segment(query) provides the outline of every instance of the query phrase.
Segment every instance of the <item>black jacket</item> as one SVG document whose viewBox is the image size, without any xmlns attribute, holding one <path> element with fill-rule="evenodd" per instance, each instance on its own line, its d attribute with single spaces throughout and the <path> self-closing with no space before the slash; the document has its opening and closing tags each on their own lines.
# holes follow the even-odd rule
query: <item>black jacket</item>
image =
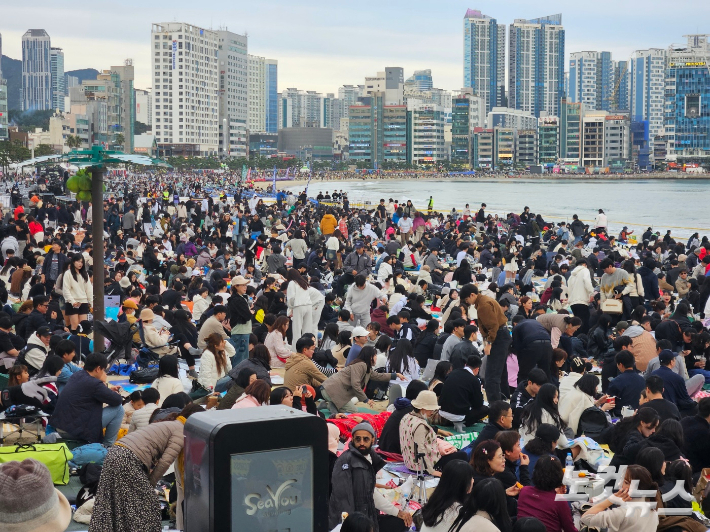
<svg viewBox="0 0 710 532">
<path fill-rule="evenodd" d="M 335 462 L 332 473 L 332 491 L 329 503 L 329 529 L 333 528 L 340 523 L 342 512 L 350 514 L 357 511 L 367 515 L 373 524 L 373 532 L 378 532 L 378 517 L 379 511 L 375 508 L 374 499 L 374 492 L 376 481 L 376 474 L 385 464 L 384 460 L 375 453 L 371 453 L 372 463 L 358 451 L 351 441 L 347 450 L 342 453 Z"/>
<path fill-rule="evenodd" d="M 412 353 L 419 363 L 420 367 L 425 368 L 429 359 L 434 358 L 434 352 L 438 337 L 435 333 L 430 333 L 425 331 L 418 336 Z"/>
<path fill-rule="evenodd" d="M 480 380 L 466 369 L 462 368 L 453 370 L 446 379 L 442 388 L 440 399 L 440 405 L 442 410 L 449 413 L 457 415 L 467 415 L 472 408 L 480 408 L 483 404 L 483 397 Z"/>
<path fill-rule="evenodd" d="M 439 360 L 441 359 L 441 355 L 443 348 L 443 346 L 446 340 L 452 333 L 442 333 L 438 336 L 434 346 L 432 358 Z"/>
<path fill-rule="evenodd" d="M 677 406 L 681 414 L 694 415 L 697 410 L 697 404 L 688 394 L 684 379 L 667 367 L 661 366 L 651 374 L 661 377 L 664 383 L 664 389 L 663 394 L 664 398 Z"/>
<path fill-rule="evenodd" d="M 528 486 L 532 485 L 530 477 L 528 465 L 519 465 L 506 459 L 505 464 L 505 469 L 502 473 L 497 473 L 493 476 L 503 483 L 504 489 L 507 489 L 515 484 L 519 481 L 523 486 Z"/>
<path fill-rule="evenodd" d="M 27 339 L 42 326 L 49 326 L 44 314 L 37 310 L 38 309 L 33 309 L 25 321 L 24 328 L 23 327 L 24 334 L 24 338 Z"/>
<path fill-rule="evenodd" d="M 646 446 L 646 441 L 642 434 L 637 429 L 632 429 L 622 440 L 620 446 L 615 450 L 611 450 L 615 453 L 610 464 L 613 467 L 617 467 L 621 465 L 629 465 L 634 463 L 639 450 Z"/>
<path fill-rule="evenodd" d="M 235 293 L 228 300 L 228 306 L 230 325 L 233 327 L 238 324 L 250 323 L 252 318 L 252 314 L 249 308 L 249 306 L 245 297 Z"/>
<path fill-rule="evenodd" d="M 680 413 L 676 405 L 665 399 L 654 399 L 644 404 L 643 407 L 653 408 L 659 415 L 659 422 L 661 423 L 667 419 L 674 419 L 680 422 L 681 418 Z"/>
<path fill-rule="evenodd" d="M 710 424 L 706 419 L 696 415 L 692 417 L 688 417 L 681 420 L 684 434 L 684 446 L 683 450 L 691 465 L 694 473 L 699 473 L 703 468 L 710 467 Z"/>
<path fill-rule="evenodd" d="M 534 399 L 527 391 L 527 381 L 520 383 L 511 397 L 511 402 L 510 402 L 514 417 L 513 422 L 513 429 L 518 430 L 521 424 L 522 414 L 525 406 Z"/>
<path fill-rule="evenodd" d="M 72 375 L 67 382 L 58 398 L 54 413 L 50 419 L 50 424 L 54 427 L 68 433 L 73 437 L 95 443 L 102 441 L 102 414 L 104 402 L 110 406 L 117 406 L 122 404 L 122 396 L 107 388 L 101 381 L 82 370 Z"/>
<path fill-rule="evenodd" d="M 488 421 L 484 426 L 477 438 L 467 447 L 471 449 L 471 453 L 473 453 L 479 443 L 488 440 L 494 440 L 497 433 L 505 430 L 507 430 L 495 423 Z"/>
<path fill-rule="evenodd" d="M 673 440 L 665 436 L 654 434 L 646 440 L 647 446 L 658 448 L 664 453 L 665 460 L 669 462 L 677 460 L 685 456 L 684 455 L 680 448 Z"/>
<path fill-rule="evenodd" d="M 628 370 L 620 374 L 610 381 L 607 391 L 608 395 L 616 397 L 616 406 L 613 411 L 615 416 L 620 417 L 622 406 L 629 406 L 634 410 L 638 408 L 639 404 L 640 393 L 646 388 L 644 377 L 632 370 Z"/>
<path fill-rule="evenodd" d="M 397 410 L 395 403 L 395 409 L 387 420 L 382 430 L 378 441 L 380 449 L 386 452 L 401 454 L 401 444 L 399 430 L 401 421 L 405 415 L 413 411 L 411 404 Z"/>
</svg>

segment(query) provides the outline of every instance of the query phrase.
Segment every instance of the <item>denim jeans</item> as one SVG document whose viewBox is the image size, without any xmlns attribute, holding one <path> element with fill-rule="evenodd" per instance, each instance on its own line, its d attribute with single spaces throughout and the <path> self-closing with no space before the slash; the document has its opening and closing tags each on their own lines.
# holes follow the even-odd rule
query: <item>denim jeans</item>
<svg viewBox="0 0 710 532">
<path fill-rule="evenodd" d="M 229 338 L 230 343 L 234 346 L 235 350 L 235 355 L 231 358 L 232 367 L 236 366 L 240 362 L 248 358 L 249 350 L 249 334 L 234 334 Z"/>
<path fill-rule="evenodd" d="M 124 415 L 124 409 L 122 405 L 115 406 L 111 406 L 103 408 L 102 415 L 102 427 L 106 429 L 103 442 L 104 446 L 109 447 L 114 444 L 117 438 L 119 430 L 121 426 Z"/>
</svg>

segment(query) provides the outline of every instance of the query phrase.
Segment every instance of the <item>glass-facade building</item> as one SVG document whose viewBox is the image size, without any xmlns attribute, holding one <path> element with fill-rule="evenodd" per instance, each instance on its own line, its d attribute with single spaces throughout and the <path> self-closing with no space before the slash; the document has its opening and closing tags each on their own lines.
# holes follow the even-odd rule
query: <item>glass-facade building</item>
<svg viewBox="0 0 710 532">
<path fill-rule="evenodd" d="M 471 155 L 471 125 L 470 121 L 471 105 L 471 100 L 467 97 L 456 97 L 452 99 L 452 130 L 451 153 L 451 161 L 454 165 L 469 168 L 472 160 Z"/>
<path fill-rule="evenodd" d="M 469 9 L 464 18 L 464 87 L 471 87 L 475 94 L 485 99 L 486 113 L 496 106 L 505 106 L 505 25 L 497 23 L 496 19 L 483 14 L 479 11 Z"/>
<path fill-rule="evenodd" d="M 538 164 L 548 167 L 556 164 L 560 155 L 560 130 L 559 119 L 556 117 L 544 117 L 539 119 L 538 126 Z"/>
<path fill-rule="evenodd" d="M 279 100 L 278 87 L 278 64 L 276 60 L 266 60 L 265 70 L 266 78 L 265 83 L 266 87 L 266 132 L 271 133 L 277 133 L 278 129 L 278 104 Z"/>
<path fill-rule="evenodd" d="M 358 162 L 364 162 L 370 164 L 372 168 L 377 169 L 384 163 L 390 162 L 394 163 L 407 161 L 407 107 L 402 105 L 388 106 L 384 104 L 384 94 L 380 92 L 369 98 L 364 98 L 365 105 L 355 105 L 349 107 L 349 159 Z"/>
<path fill-rule="evenodd" d="M 65 110 L 64 105 L 64 98 L 66 94 L 64 67 L 64 57 L 63 50 L 60 48 L 51 47 L 51 60 L 50 64 L 51 72 L 52 96 L 52 109 L 56 110 L 57 109 L 62 112 Z"/>
<path fill-rule="evenodd" d="M 568 102 L 563 99 L 561 104 L 560 123 L 560 157 L 563 159 L 568 159 L 570 163 L 573 160 L 580 161 L 581 135 L 581 122 L 583 114 L 582 104 L 577 102 Z"/>
<path fill-rule="evenodd" d="M 666 80 L 666 98 L 664 118 L 666 133 L 673 135 L 673 139 L 669 146 L 670 151 L 667 155 L 674 155 L 686 162 L 697 162 L 706 161 L 710 155 L 710 74 L 706 61 L 690 61 L 686 62 L 669 62 Z"/>
<path fill-rule="evenodd" d="M 9 138 L 8 129 L 8 112 L 7 85 L 5 80 L 0 79 L 0 141 L 6 140 Z"/>
</svg>

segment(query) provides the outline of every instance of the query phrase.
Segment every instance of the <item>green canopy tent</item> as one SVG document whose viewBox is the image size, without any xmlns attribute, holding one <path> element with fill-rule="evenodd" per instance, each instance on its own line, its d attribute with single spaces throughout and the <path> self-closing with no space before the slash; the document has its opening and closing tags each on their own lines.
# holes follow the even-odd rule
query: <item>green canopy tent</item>
<svg viewBox="0 0 710 532">
<path fill-rule="evenodd" d="M 77 150 L 59 155 L 45 156 L 18 163 L 18 166 L 28 166 L 56 161 L 65 161 L 80 167 L 88 167 L 91 171 L 91 178 L 92 210 L 97 215 L 101 215 L 103 211 L 103 175 L 107 164 L 131 164 L 147 166 L 160 166 L 170 168 L 169 164 L 159 159 L 152 158 L 144 155 L 126 154 L 119 151 L 106 150 L 99 146 L 93 146 L 88 150 Z M 98 276 L 97 267 L 105 263 L 103 245 L 98 245 L 99 242 L 103 242 L 103 223 L 92 223 L 92 241 L 93 245 L 92 256 L 94 267 L 94 288 L 93 315 L 95 320 L 101 320 L 105 319 L 104 296 L 104 270 Z M 104 339 L 95 328 L 94 333 L 94 353 L 101 353 L 104 348 Z"/>
</svg>

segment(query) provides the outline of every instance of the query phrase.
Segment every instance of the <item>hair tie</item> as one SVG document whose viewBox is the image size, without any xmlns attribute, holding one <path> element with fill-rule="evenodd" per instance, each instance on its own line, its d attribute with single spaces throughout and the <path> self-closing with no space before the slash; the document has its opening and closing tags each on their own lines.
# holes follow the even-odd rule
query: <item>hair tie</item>
<svg viewBox="0 0 710 532">
<path fill-rule="evenodd" d="M 482 452 L 487 455 L 487 449 L 483 448 L 485 449 L 482 449 Z"/>
</svg>

